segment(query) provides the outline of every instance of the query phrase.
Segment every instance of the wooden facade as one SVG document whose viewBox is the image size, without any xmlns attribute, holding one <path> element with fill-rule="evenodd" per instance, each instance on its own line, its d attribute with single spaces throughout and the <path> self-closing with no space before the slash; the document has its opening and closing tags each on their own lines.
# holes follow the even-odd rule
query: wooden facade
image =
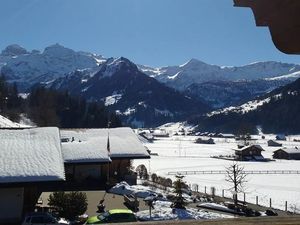
<svg viewBox="0 0 300 225">
<path fill-rule="evenodd" d="M 300 150 L 294 150 L 292 151 L 283 149 L 279 149 L 279 150 L 274 151 L 273 156 L 274 159 L 278 159 L 295 160 L 300 160 Z"/>
<path fill-rule="evenodd" d="M 263 161 L 264 159 L 264 158 L 261 153 L 263 151 L 265 151 L 260 147 L 262 146 L 256 145 L 249 145 L 251 146 L 246 146 L 240 149 L 235 149 L 235 158 L 236 160 L 245 161 Z"/>
<path fill-rule="evenodd" d="M 71 187 L 75 187 L 79 190 L 98 189 L 105 189 L 107 184 L 113 185 L 121 181 L 125 181 L 130 184 L 136 184 L 136 178 L 137 178 L 136 174 L 130 171 L 131 160 L 128 158 L 123 158 L 125 159 L 119 158 L 121 159 L 114 159 L 109 163 L 85 163 L 77 164 L 75 163 L 65 164 L 66 177 L 66 181 L 64 185 L 65 188 L 68 189 Z"/>
</svg>

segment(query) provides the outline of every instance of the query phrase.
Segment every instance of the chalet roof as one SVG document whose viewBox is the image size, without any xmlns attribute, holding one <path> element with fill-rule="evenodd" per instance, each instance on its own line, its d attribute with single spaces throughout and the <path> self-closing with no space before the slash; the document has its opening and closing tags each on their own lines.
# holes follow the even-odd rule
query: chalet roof
<svg viewBox="0 0 300 225">
<path fill-rule="evenodd" d="M 280 148 L 282 149 L 277 149 L 279 150 L 274 151 L 274 153 L 278 151 L 283 151 L 289 154 L 300 154 L 300 150 L 295 148 Z"/>
<path fill-rule="evenodd" d="M 268 145 L 281 146 L 282 146 L 282 144 L 276 141 L 272 140 L 269 140 L 267 141 Z"/>
<path fill-rule="evenodd" d="M 232 149 L 235 151 L 243 151 L 249 148 L 252 148 L 253 147 L 258 149 L 262 151 L 266 151 L 259 145 L 247 145 L 249 146 L 245 146 L 239 149 Z"/>
<path fill-rule="evenodd" d="M 54 127 L 48 127 L 46 128 L 35 128 L 19 130 L 0 130 L 0 138 L 1 142 L 0 153 L 0 183 L 36 182 L 43 181 L 56 181 L 65 179 L 64 168 L 64 164 L 62 158 L 59 129 Z"/>
<path fill-rule="evenodd" d="M 107 162 L 114 158 L 149 158 L 147 151 L 131 128 L 125 128 L 98 129 L 77 129 L 61 130 L 61 134 L 62 140 L 67 141 L 62 143 L 62 149 L 63 155 L 65 162 L 70 163 L 74 163 L 79 162 L 83 163 L 98 162 Z M 107 150 L 107 145 L 108 133 L 109 131 L 110 155 Z"/>
<path fill-rule="evenodd" d="M 280 143 L 274 140 L 269 140 L 266 142 L 271 143 L 275 143 L 280 144 Z"/>
<path fill-rule="evenodd" d="M 220 133 L 221 136 L 226 137 L 235 137 L 235 135 L 234 134 L 226 133 Z"/>
</svg>

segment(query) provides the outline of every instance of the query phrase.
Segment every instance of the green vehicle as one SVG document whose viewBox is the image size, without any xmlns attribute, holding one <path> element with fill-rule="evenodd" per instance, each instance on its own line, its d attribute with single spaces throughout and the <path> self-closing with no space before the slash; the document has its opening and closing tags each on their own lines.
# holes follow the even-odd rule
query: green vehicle
<svg viewBox="0 0 300 225">
<path fill-rule="evenodd" d="M 114 209 L 106 212 L 97 216 L 90 217 L 86 222 L 86 224 L 94 224 L 113 223 L 132 222 L 136 222 L 137 220 L 134 214 L 131 210 L 123 209 Z"/>
</svg>

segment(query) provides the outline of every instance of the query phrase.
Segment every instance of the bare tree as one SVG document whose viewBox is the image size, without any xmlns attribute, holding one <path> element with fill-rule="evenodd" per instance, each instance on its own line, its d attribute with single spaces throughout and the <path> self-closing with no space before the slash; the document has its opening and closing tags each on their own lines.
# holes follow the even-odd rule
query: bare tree
<svg viewBox="0 0 300 225">
<path fill-rule="evenodd" d="M 238 193 L 243 192 L 244 188 L 244 184 L 248 181 L 246 179 L 246 175 L 244 172 L 244 167 L 240 166 L 237 162 L 234 162 L 233 164 L 226 168 L 226 174 L 227 172 L 225 179 L 226 181 L 231 183 L 232 187 L 229 189 L 233 192 L 234 200 L 234 204 L 237 205 L 238 201 Z"/>
</svg>

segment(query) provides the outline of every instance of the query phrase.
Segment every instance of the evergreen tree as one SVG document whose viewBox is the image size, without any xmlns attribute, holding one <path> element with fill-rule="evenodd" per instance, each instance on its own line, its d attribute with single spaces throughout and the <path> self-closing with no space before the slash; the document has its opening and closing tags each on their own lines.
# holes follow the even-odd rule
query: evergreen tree
<svg viewBox="0 0 300 225">
<path fill-rule="evenodd" d="M 184 176 L 176 175 L 176 181 L 173 183 L 174 187 L 174 191 L 176 195 L 176 196 L 171 206 L 173 208 L 185 209 L 186 202 L 185 201 L 184 197 L 182 196 L 183 192 L 183 188 L 186 186 L 184 182 L 183 181 Z"/>
</svg>

